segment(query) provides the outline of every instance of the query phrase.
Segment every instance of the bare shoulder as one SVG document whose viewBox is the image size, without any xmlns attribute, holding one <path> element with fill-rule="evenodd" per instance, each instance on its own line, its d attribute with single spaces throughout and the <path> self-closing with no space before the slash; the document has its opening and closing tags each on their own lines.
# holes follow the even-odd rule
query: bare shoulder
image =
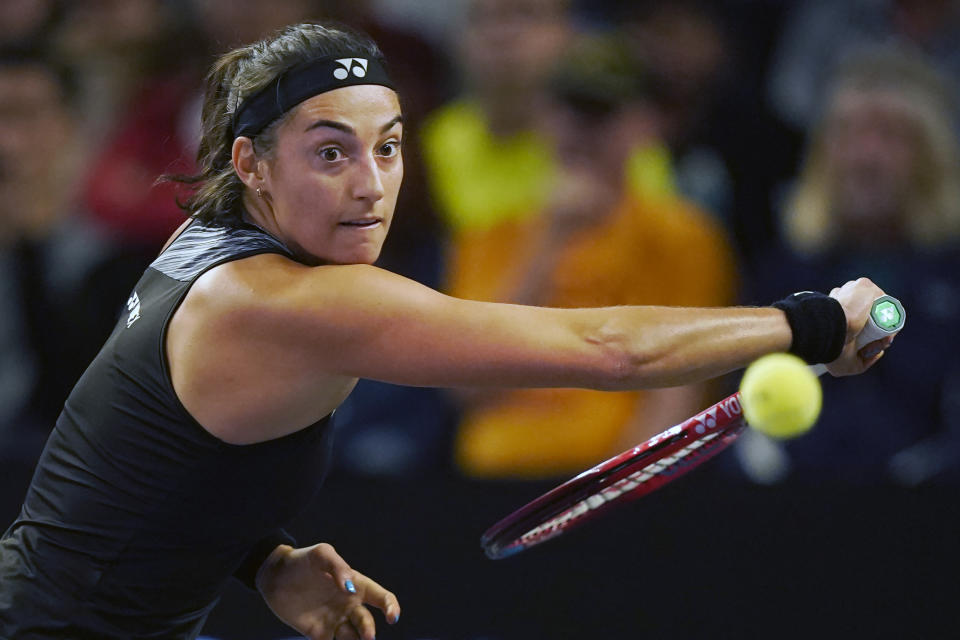
<svg viewBox="0 0 960 640">
<path fill-rule="evenodd" d="M 357 310 L 369 305 L 367 293 L 380 286 L 374 283 L 400 278 L 369 266 L 307 267 L 276 254 L 263 254 L 219 265 L 198 278 L 170 322 L 165 346 L 174 388 L 187 410 L 209 431 L 225 441 L 241 444 L 279 437 L 317 421 L 341 404 L 356 382 L 356 377 L 343 372 L 324 358 L 333 340 L 323 328 L 349 321 L 336 308 Z"/>
<path fill-rule="evenodd" d="M 423 326 L 449 319 L 461 305 L 458 301 L 409 279 L 370 265 L 345 265 L 305 266 L 278 255 L 263 255 L 226 264 L 205 275 L 196 285 L 196 300 L 189 306 L 201 309 L 211 330 L 237 341 L 270 343 L 274 351 L 290 361 L 309 360 L 310 367 L 344 375 L 365 377 L 378 372 L 355 367 L 355 355 L 400 334 L 410 326 Z"/>
<path fill-rule="evenodd" d="M 390 298 L 413 296 L 424 300 L 441 294 L 396 274 L 370 265 L 341 265 L 307 266 L 277 254 L 262 254 L 221 265 L 211 270 L 198 279 L 190 293 L 197 303 L 204 305 L 210 312 L 220 315 L 276 312 L 293 313 L 303 309 L 304 302 L 309 302 L 311 317 L 317 312 L 326 310 L 331 313 L 366 306 Z"/>
</svg>

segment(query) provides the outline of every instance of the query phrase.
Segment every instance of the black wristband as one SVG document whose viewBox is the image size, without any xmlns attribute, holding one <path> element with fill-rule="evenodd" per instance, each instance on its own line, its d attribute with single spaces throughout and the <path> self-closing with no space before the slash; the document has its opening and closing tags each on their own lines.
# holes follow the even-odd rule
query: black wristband
<svg viewBox="0 0 960 640">
<path fill-rule="evenodd" d="M 841 304 L 836 299 L 818 292 L 805 291 L 793 294 L 771 305 L 785 312 L 792 331 L 792 340 L 790 352 L 800 357 L 810 364 L 829 363 L 839 357 L 845 344 L 847 325 L 845 313 Z"/>
<path fill-rule="evenodd" d="M 269 555 L 281 544 L 296 546 L 296 542 L 284 529 L 278 529 L 255 543 L 248 552 L 238 568 L 234 571 L 233 576 L 249 588 L 256 591 L 256 578 L 260 568 Z"/>
</svg>

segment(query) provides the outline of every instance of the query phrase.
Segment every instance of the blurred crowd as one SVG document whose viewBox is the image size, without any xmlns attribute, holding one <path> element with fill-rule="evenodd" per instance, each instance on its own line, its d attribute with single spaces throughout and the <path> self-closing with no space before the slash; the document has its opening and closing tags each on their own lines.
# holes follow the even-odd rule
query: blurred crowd
<svg viewBox="0 0 960 640">
<path fill-rule="evenodd" d="M 0 465 L 33 465 L 68 392 L 107 336 L 135 281 L 184 217 L 174 185 L 156 181 L 163 174 L 188 174 L 194 169 L 203 73 L 218 54 L 301 20 L 334 20 L 370 33 L 391 64 L 404 107 L 406 178 L 380 265 L 462 298 L 566 307 L 637 304 L 700 306 L 763 305 L 803 288 L 825 291 L 864 274 L 902 300 L 910 318 L 896 345 L 870 374 L 851 380 L 824 380 L 825 412 L 813 433 L 785 445 L 751 433 L 726 460 L 730 473 L 760 483 L 809 478 L 912 485 L 960 480 L 960 336 L 952 324 L 960 319 L 960 2 L 953 0 L 460 0 L 440 3 L 427 0 L 4 0 L 0 5 L 0 380 Z M 364 380 L 337 415 L 338 472 L 384 476 L 457 473 L 482 478 L 540 478 L 571 475 L 695 413 L 737 384 L 732 378 L 703 385 L 622 394 L 577 390 L 489 390 L 478 392 L 402 388 Z"/>
</svg>

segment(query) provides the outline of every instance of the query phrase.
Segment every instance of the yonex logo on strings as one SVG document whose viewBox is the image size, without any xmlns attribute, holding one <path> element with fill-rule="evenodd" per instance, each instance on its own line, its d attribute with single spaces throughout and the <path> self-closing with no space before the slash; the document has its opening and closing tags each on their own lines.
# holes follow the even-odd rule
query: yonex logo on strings
<svg viewBox="0 0 960 640">
<path fill-rule="evenodd" d="M 340 66 L 334 70 L 333 74 L 336 79 L 341 80 L 346 80 L 351 73 L 356 77 L 362 78 L 366 75 L 368 64 L 368 60 L 363 58 L 344 58 L 335 60 Z"/>
</svg>

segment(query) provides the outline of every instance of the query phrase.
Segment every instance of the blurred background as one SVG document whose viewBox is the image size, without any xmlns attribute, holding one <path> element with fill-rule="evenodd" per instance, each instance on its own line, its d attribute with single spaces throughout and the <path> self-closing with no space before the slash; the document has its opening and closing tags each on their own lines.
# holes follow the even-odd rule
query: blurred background
<svg viewBox="0 0 960 640">
<path fill-rule="evenodd" d="M 485 561 L 477 543 L 484 528 L 558 482 L 695 413 L 735 389 L 738 376 L 690 387 L 629 393 L 559 390 L 475 392 L 403 388 L 363 381 L 338 414 L 334 471 L 311 508 L 290 527 L 301 542 L 328 541 L 354 566 L 396 591 L 404 608 L 402 622 L 379 637 L 421 639 L 783 637 L 955 637 L 960 483 L 960 282 L 960 1 L 938 0 L 3 0 L 0 4 L 0 438 L 0 521 L 15 519 L 38 455 L 68 392 L 99 348 L 142 271 L 183 218 L 171 184 L 154 185 L 158 175 L 193 170 L 204 72 L 219 54 L 297 20 L 335 20 L 370 33 L 385 52 L 404 101 L 406 181 L 380 265 L 462 298 L 569 307 L 625 304 L 764 305 L 800 289 L 828 290 L 863 274 L 902 300 L 910 315 L 906 330 L 878 367 L 858 379 L 824 380 L 824 413 L 812 433 L 785 444 L 751 433 L 705 468 L 601 523 L 504 562 Z M 290 637 L 255 594 L 236 584 L 226 593 L 204 632 L 222 640 Z"/>
</svg>

